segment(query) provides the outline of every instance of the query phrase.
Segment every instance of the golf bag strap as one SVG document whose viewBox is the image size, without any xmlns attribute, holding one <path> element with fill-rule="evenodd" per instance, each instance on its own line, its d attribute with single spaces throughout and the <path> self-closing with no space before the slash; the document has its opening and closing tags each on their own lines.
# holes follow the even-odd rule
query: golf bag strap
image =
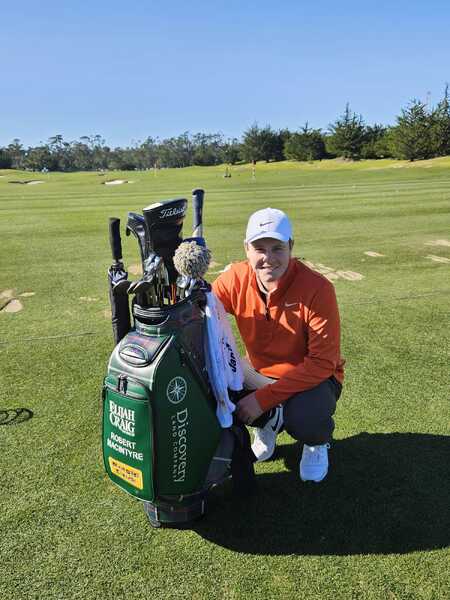
<svg viewBox="0 0 450 600">
<path fill-rule="evenodd" d="M 233 485 L 233 493 L 239 497 L 245 497 L 253 494 L 256 490 L 256 481 L 254 469 L 254 464 L 256 458 L 251 448 L 251 442 L 249 433 L 246 427 L 235 419 L 231 430 L 234 436 L 235 442 L 232 456 L 231 469 Z"/>
</svg>

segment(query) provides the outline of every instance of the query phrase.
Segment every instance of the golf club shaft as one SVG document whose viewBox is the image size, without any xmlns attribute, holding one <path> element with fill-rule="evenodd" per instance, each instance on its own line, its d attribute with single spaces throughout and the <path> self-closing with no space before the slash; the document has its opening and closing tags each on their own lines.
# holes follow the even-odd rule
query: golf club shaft
<svg viewBox="0 0 450 600">
<path fill-rule="evenodd" d="M 192 191 L 193 213 L 193 230 L 192 237 L 203 237 L 203 227 L 202 214 L 204 199 L 204 189 L 195 189 Z"/>
</svg>

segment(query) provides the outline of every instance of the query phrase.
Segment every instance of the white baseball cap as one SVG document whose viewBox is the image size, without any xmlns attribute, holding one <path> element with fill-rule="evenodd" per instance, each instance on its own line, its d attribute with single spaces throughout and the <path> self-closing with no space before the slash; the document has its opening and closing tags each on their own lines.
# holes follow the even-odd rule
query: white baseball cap
<svg viewBox="0 0 450 600">
<path fill-rule="evenodd" d="M 245 242 L 250 243 L 262 238 L 273 238 L 287 243 L 292 237 L 292 228 L 289 219 L 285 213 L 281 210 L 268 207 L 255 212 L 250 216 L 247 227 Z"/>
</svg>

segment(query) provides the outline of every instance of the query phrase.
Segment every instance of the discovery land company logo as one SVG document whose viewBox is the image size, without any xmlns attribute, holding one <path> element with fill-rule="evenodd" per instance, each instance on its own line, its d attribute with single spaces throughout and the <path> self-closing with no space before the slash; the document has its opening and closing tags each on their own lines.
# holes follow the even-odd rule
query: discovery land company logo
<svg viewBox="0 0 450 600">
<path fill-rule="evenodd" d="M 187 391 L 187 383 L 185 379 L 180 376 L 175 376 L 168 384 L 166 390 L 166 394 L 169 401 L 173 404 L 178 404 L 183 401 L 186 395 Z"/>
<path fill-rule="evenodd" d="M 173 482 L 180 483 L 185 481 L 188 462 L 189 428 L 189 417 L 188 408 L 183 408 L 175 412 L 171 417 L 172 439 L 172 478 Z M 169 381 L 166 390 L 166 396 L 170 403 L 174 405 L 178 405 L 185 399 L 187 391 L 187 382 L 182 376 L 177 376 Z"/>
</svg>

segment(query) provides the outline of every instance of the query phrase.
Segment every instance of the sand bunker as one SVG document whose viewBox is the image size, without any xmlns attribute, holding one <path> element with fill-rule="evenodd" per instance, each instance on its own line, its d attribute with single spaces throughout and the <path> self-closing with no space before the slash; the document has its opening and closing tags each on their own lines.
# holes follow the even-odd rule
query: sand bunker
<svg viewBox="0 0 450 600">
<path fill-rule="evenodd" d="M 114 180 L 112 180 L 101 182 L 101 184 L 106 185 L 117 185 L 128 184 L 133 183 L 133 181 L 118 179 Z"/>
<path fill-rule="evenodd" d="M 24 307 L 22 303 L 18 298 L 23 297 L 24 298 L 34 296 L 36 292 L 24 292 L 18 295 L 15 289 L 7 289 L 0 292 L 0 311 L 6 313 L 15 313 L 21 311 Z"/>
<path fill-rule="evenodd" d="M 436 262 L 442 263 L 446 263 L 446 264 L 450 263 L 450 259 L 445 257 L 442 257 L 434 255 L 428 255 L 424 258 L 432 260 Z"/>
<path fill-rule="evenodd" d="M 303 262 L 308 266 L 314 270 L 325 276 L 328 280 L 333 281 L 340 279 L 343 279 L 349 281 L 361 281 L 365 276 L 359 273 L 347 270 L 337 270 L 331 267 L 326 266 L 320 263 L 315 264 L 309 261 L 304 260 Z"/>
<path fill-rule="evenodd" d="M 15 290 L 13 289 L 6 289 L 8 290 L 3 290 L 0 294 L 0 311 L 1 311 L 5 310 L 8 304 L 14 299 L 15 295 Z"/>
<path fill-rule="evenodd" d="M 1 311 L 7 313 L 15 313 L 19 312 L 23 309 L 23 305 L 20 300 L 13 298 L 15 299 L 8 300 L 6 306 L 5 304 L 1 310 Z"/>
<path fill-rule="evenodd" d="M 8 182 L 14 184 L 29 185 L 33 185 L 37 184 L 46 183 L 42 180 L 12 180 Z"/>
<path fill-rule="evenodd" d="M 364 254 L 371 257 L 384 257 L 385 255 L 379 253 L 374 251 L 365 251 Z"/>
<path fill-rule="evenodd" d="M 425 242 L 424 246 L 425 245 L 430 246 L 441 246 L 450 247 L 450 241 L 445 239 L 437 239 L 439 240 L 428 241 L 430 242 Z"/>
</svg>

